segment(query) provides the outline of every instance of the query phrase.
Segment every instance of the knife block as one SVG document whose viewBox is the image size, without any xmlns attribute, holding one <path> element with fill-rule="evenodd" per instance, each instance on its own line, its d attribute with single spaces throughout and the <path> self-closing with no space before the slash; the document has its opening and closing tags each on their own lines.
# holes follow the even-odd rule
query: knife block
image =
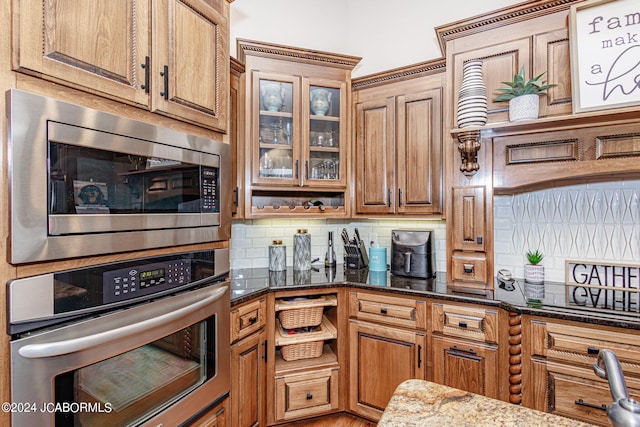
<svg viewBox="0 0 640 427">
<path fill-rule="evenodd" d="M 358 252 L 354 253 L 345 253 L 345 260 L 344 264 L 346 269 L 353 270 L 358 270 L 368 267 L 362 262 L 362 258 Z M 356 247 L 354 244 L 354 248 Z"/>
</svg>

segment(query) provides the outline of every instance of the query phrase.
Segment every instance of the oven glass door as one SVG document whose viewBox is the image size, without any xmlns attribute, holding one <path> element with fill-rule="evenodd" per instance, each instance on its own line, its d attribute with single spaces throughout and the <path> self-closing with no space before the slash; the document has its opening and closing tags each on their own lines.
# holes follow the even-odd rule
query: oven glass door
<svg viewBox="0 0 640 427">
<path fill-rule="evenodd" d="M 60 408 L 68 407 L 70 411 L 56 411 L 56 426 L 89 426 L 116 425 L 120 426 L 135 425 L 166 408 L 196 388 L 215 375 L 214 323 L 212 318 L 197 323 L 163 338 L 102 361 L 57 375 L 55 381 L 55 407 Z"/>
</svg>

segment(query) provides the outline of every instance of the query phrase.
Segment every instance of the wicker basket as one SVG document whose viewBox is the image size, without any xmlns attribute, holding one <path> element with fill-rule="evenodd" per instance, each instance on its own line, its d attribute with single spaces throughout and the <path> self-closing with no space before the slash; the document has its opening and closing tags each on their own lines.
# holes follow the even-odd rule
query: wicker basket
<svg viewBox="0 0 640 427">
<path fill-rule="evenodd" d="M 317 326 L 321 324 L 323 313 L 323 306 L 318 306 L 316 307 L 307 307 L 280 311 L 279 318 L 283 328 L 288 329 L 292 329 L 311 326 Z"/>
<path fill-rule="evenodd" d="M 321 356 L 323 352 L 324 339 L 319 341 L 315 341 L 281 346 L 281 352 L 282 358 L 286 361 L 291 361 L 301 359 L 306 359 L 315 358 Z"/>
</svg>

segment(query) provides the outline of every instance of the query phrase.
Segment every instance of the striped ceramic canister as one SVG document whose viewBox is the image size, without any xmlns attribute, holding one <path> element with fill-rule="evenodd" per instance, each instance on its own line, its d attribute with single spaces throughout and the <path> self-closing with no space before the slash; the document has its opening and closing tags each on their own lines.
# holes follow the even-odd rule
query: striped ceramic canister
<svg viewBox="0 0 640 427">
<path fill-rule="evenodd" d="M 294 270 L 309 270 L 311 267 L 311 236 L 308 234 L 306 229 L 299 229 L 294 236 L 294 243 L 293 266 Z"/>
</svg>

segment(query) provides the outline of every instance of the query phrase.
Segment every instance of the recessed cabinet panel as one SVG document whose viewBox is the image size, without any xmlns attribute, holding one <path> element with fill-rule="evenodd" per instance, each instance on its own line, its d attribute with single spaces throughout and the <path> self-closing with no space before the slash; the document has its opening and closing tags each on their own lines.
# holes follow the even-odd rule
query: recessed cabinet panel
<svg viewBox="0 0 640 427">
<path fill-rule="evenodd" d="M 150 27 L 148 2 L 130 0 L 119 2 L 108 0 L 90 0 L 86 1 L 66 0 L 47 2 L 40 0 L 22 0 L 14 2 L 16 19 L 14 23 L 14 69 L 28 73 L 34 73 L 40 77 L 61 82 L 112 98 L 120 98 L 141 106 L 148 106 L 148 94 L 140 86 L 145 84 L 145 70 L 141 67 L 145 62 L 145 56 L 150 55 Z"/>
<path fill-rule="evenodd" d="M 452 223 L 453 231 L 453 250 L 474 251 L 483 252 L 485 248 L 485 187 L 457 187 L 453 189 L 453 219 Z"/>
<path fill-rule="evenodd" d="M 392 212 L 395 205 L 395 196 L 393 174 L 395 167 L 395 102 L 393 98 L 377 100 L 356 104 L 356 189 L 355 196 L 357 213 L 385 213 Z"/>
<path fill-rule="evenodd" d="M 228 106 L 229 68 L 227 19 L 205 2 L 199 2 L 196 10 L 192 1 L 174 0 L 158 0 L 153 2 L 154 29 L 158 36 L 153 40 L 152 99 L 152 110 L 174 117 L 179 118 L 207 127 L 227 131 Z"/>
</svg>

